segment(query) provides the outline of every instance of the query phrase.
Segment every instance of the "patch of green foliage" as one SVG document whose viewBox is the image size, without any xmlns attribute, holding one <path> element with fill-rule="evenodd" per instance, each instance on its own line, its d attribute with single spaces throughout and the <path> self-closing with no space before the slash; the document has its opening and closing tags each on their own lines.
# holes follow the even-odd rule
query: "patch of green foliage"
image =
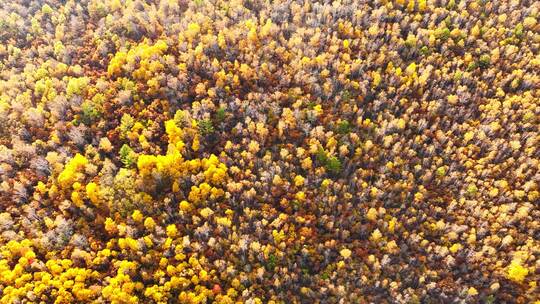
<svg viewBox="0 0 540 304">
<path fill-rule="evenodd" d="M 84 101 L 82 105 L 82 110 L 80 120 L 82 123 L 89 126 L 93 123 L 98 120 L 101 115 L 101 113 L 96 106 L 93 101 Z"/>
<path fill-rule="evenodd" d="M 514 30 L 514 34 L 517 38 L 521 39 L 523 36 L 524 32 L 524 28 L 522 23 L 518 23 L 520 24 L 517 24 Z"/>
<path fill-rule="evenodd" d="M 485 55 L 481 55 L 479 59 L 477 64 L 480 68 L 484 69 L 489 67 L 490 63 L 490 56 L 487 54 L 483 54 Z"/>
<path fill-rule="evenodd" d="M 215 118 L 218 124 L 224 121 L 226 117 L 226 113 L 225 108 L 221 107 L 216 111 Z"/>
<path fill-rule="evenodd" d="M 438 38 L 444 41 L 448 40 L 448 39 L 450 36 L 450 30 L 447 28 L 443 28 L 445 29 L 440 30 L 440 32 L 438 32 L 437 37 Z"/>
<path fill-rule="evenodd" d="M 134 154 L 134 152 L 129 145 L 125 144 L 124 144 L 119 151 L 120 157 L 121 162 L 127 167 L 131 167 L 136 161 Z"/>
<path fill-rule="evenodd" d="M 336 175 L 340 173 L 342 169 L 342 164 L 340 160 L 336 157 L 334 156 L 328 156 L 327 152 L 321 147 L 320 146 L 316 154 L 316 158 L 319 163 L 324 166 L 327 171 L 332 174 Z"/>
<path fill-rule="evenodd" d="M 490 304 L 495 303 L 496 298 L 495 297 L 494 295 L 490 295 L 485 298 L 485 302 L 486 304 Z"/>
<path fill-rule="evenodd" d="M 350 100 L 351 96 L 351 95 L 350 91 L 346 90 L 344 90 L 341 95 L 342 100 L 346 102 Z"/>
<path fill-rule="evenodd" d="M 336 157 L 329 157 L 327 163 L 325 166 L 326 170 L 330 171 L 333 174 L 338 174 L 342 169 L 342 165 L 340 160 Z"/>
<path fill-rule="evenodd" d="M 350 133 L 351 129 L 351 125 L 350 122 L 346 120 L 343 120 L 339 122 L 337 128 L 337 132 L 340 134 L 346 134 Z"/>
<path fill-rule="evenodd" d="M 266 262 L 266 266 L 267 270 L 274 270 L 277 265 L 277 259 L 275 255 L 274 254 L 270 254 Z"/>
<path fill-rule="evenodd" d="M 199 120 L 198 123 L 198 127 L 199 133 L 203 136 L 208 135 L 214 132 L 214 127 L 212 121 L 209 119 L 205 119 L 203 120 Z"/>
<path fill-rule="evenodd" d="M 324 165 L 328 158 L 325 150 L 321 147 L 320 146 L 316 154 L 316 158 L 318 162 Z"/>
<path fill-rule="evenodd" d="M 476 62 L 471 62 L 467 67 L 467 71 L 471 71 L 475 70 L 478 66 L 478 63 Z"/>
<path fill-rule="evenodd" d="M 291 200 L 291 204 L 294 210 L 299 210 L 300 208 L 300 204 L 297 200 L 293 200 L 292 202 Z"/>
</svg>

